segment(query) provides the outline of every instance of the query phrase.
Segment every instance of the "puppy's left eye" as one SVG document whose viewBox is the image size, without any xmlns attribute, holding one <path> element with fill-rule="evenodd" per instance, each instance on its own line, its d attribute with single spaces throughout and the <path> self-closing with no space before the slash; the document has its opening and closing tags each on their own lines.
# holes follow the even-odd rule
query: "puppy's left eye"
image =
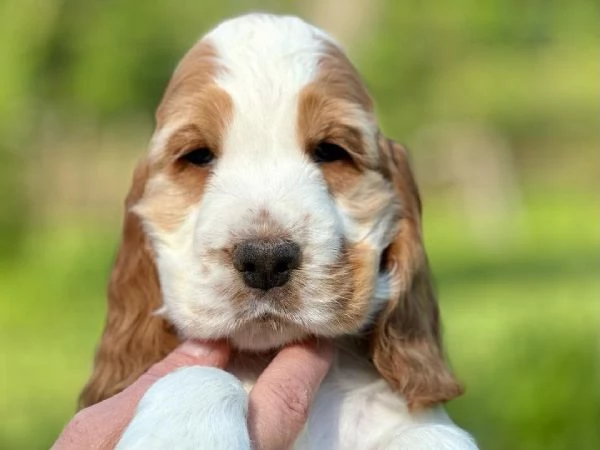
<svg viewBox="0 0 600 450">
<path fill-rule="evenodd" d="M 342 147 L 332 143 L 326 142 L 320 142 L 315 148 L 313 152 L 312 159 L 317 163 L 325 163 L 337 161 L 342 160 L 350 160 L 351 158 L 347 151 Z"/>
<path fill-rule="evenodd" d="M 189 151 L 182 156 L 181 155 L 180 160 L 197 166 L 205 166 L 209 164 L 214 160 L 215 156 L 213 152 L 208 148 L 200 148 Z"/>
</svg>

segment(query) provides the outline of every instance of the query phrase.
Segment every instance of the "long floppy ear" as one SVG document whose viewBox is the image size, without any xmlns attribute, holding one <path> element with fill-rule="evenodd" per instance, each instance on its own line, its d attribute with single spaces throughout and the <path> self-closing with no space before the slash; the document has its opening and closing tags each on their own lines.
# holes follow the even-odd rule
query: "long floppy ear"
<svg viewBox="0 0 600 450">
<path fill-rule="evenodd" d="M 402 208 L 397 232 L 390 246 L 386 249 L 383 259 L 384 268 L 391 276 L 391 285 L 397 287 L 394 296 L 380 313 L 375 324 L 371 338 L 372 360 L 377 369 L 390 385 L 404 396 L 410 408 L 416 409 L 452 399 L 462 394 L 462 388 L 453 376 L 444 359 L 440 327 L 439 311 L 429 271 L 426 254 L 423 246 L 421 226 L 421 207 L 419 193 L 411 171 L 405 149 L 391 140 L 381 137 L 379 143 L 387 173 L 400 197 Z"/>
<path fill-rule="evenodd" d="M 178 341 L 167 322 L 152 314 L 161 304 L 161 293 L 156 269 L 146 236 L 142 228 L 140 219 L 131 211 L 131 207 L 136 204 L 143 194 L 148 174 L 148 166 L 143 162 L 138 165 L 134 173 L 132 186 L 126 200 L 122 241 L 110 279 L 108 290 L 108 310 L 104 331 L 95 358 L 93 372 L 80 396 L 78 407 L 82 408 L 103 400 L 119 392 L 133 382 L 151 365 L 161 359 L 177 345 Z"/>
</svg>

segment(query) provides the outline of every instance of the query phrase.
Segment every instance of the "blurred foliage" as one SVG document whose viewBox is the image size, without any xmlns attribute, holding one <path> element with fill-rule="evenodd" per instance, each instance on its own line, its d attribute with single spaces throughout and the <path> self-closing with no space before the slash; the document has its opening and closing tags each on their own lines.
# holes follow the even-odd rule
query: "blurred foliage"
<svg viewBox="0 0 600 450">
<path fill-rule="evenodd" d="M 410 145 L 428 125 L 457 123 L 491 130 L 507 141 L 524 205 L 506 220 L 514 238 L 486 245 L 473 235 L 463 215 L 434 186 L 424 185 L 428 248 L 440 289 L 450 358 L 468 386 L 467 396 L 449 405 L 453 418 L 475 434 L 485 449 L 600 449 L 596 339 L 599 291 L 596 278 L 598 238 L 594 195 L 598 167 L 599 2 L 592 0 L 453 0 L 410 1 L 372 0 L 375 21 L 357 32 L 349 51 L 373 93 L 384 128 L 388 134 Z M 65 173 L 86 169 L 101 146 L 93 141 L 109 132 L 117 136 L 108 145 L 127 152 L 113 155 L 107 171 L 113 176 L 88 189 L 102 192 L 127 181 L 128 162 L 141 150 L 136 145 L 149 137 L 154 109 L 177 60 L 204 31 L 224 18 L 253 10 L 311 14 L 313 2 L 162 0 L 3 0 L 0 4 L 0 296 L 0 448 L 47 448 L 73 411 L 77 394 L 88 372 L 104 314 L 104 287 L 117 237 L 117 209 L 122 199 L 108 197 L 116 206 L 109 220 L 98 221 L 100 204 L 93 202 L 85 214 L 70 204 L 69 215 L 46 217 L 61 200 L 44 184 L 53 162 L 70 161 Z M 430 148 L 413 148 L 417 163 Z M 77 192 L 83 185 L 67 183 L 66 190 Z"/>
<path fill-rule="evenodd" d="M 432 120 L 473 120 L 491 122 L 516 142 L 578 131 L 593 137 L 596 123 L 598 75 L 600 75 L 597 55 L 598 33 L 598 3 L 593 1 L 513 0 L 481 1 L 460 0 L 451 2 L 438 1 L 422 2 L 389 2 L 376 34 L 362 58 L 366 75 L 387 123 L 404 135 Z"/>
</svg>

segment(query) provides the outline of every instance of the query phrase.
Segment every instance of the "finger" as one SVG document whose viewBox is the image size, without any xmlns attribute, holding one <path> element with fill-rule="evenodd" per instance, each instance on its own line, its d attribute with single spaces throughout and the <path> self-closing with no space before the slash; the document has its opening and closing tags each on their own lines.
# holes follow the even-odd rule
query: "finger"
<svg viewBox="0 0 600 450">
<path fill-rule="evenodd" d="M 198 365 L 217 367 L 221 368 L 225 367 L 229 359 L 230 353 L 230 349 L 226 342 L 222 341 L 212 342 L 186 341 L 163 359 L 154 365 L 131 385 L 118 395 L 122 397 L 127 397 L 127 401 L 136 405 L 150 386 L 160 378 L 182 367 Z"/>
<path fill-rule="evenodd" d="M 288 346 L 282 350 L 260 376 L 250 394 L 249 400 L 248 423 L 250 434 L 256 449 L 265 450 L 285 449 L 291 446 L 305 424 L 310 406 L 320 384 L 330 368 L 333 357 L 333 349 L 330 343 L 313 342 Z"/>
<path fill-rule="evenodd" d="M 172 352 L 164 359 L 152 366 L 137 382 L 145 383 L 147 380 L 153 383 L 157 379 L 181 367 L 197 365 L 218 367 L 222 368 L 225 367 L 229 359 L 230 351 L 228 344 L 224 341 L 204 342 L 191 340 L 185 342 Z"/>
</svg>

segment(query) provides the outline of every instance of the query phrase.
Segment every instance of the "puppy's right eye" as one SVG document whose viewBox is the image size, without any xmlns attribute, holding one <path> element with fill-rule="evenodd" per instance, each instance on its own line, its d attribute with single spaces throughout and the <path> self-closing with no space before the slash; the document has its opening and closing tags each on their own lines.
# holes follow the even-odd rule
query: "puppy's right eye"
<svg viewBox="0 0 600 450">
<path fill-rule="evenodd" d="M 209 165 L 215 158 L 214 153 L 208 148 L 199 148 L 190 151 L 186 153 L 180 157 L 180 161 L 188 163 L 197 166 L 201 167 Z"/>
<path fill-rule="evenodd" d="M 315 148 L 312 157 L 315 162 L 319 164 L 328 163 L 343 160 L 350 160 L 351 158 L 347 151 L 342 147 L 338 145 L 328 142 L 320 142 Z"/>
</svg>

